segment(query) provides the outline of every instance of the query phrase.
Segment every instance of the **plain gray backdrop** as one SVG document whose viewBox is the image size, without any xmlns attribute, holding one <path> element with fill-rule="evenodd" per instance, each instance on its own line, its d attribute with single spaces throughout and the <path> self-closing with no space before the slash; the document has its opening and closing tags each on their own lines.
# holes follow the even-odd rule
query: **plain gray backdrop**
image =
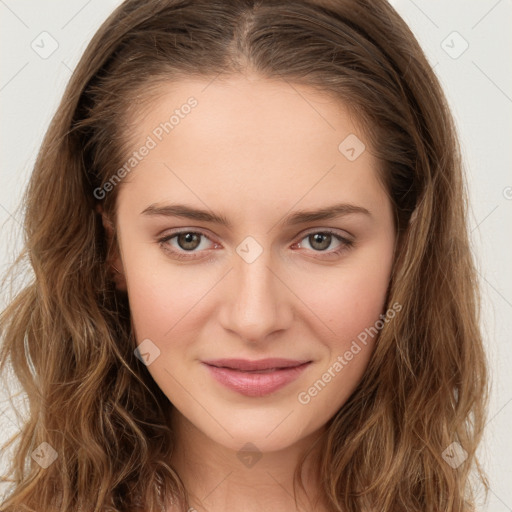
<svg viewBox="0 0 512 512">
<path fill-rule="evenodd" d="M 488 502 L 482 509 L 494 512 L 512 511 L 512 443 L 510 433 L 512 422 L 511 334 L 512 330 L 512 247 L 510 239 L 512 220 L 512 59 L 512 0 L 449 0 L 444 2 L 421 0 L 393 0 L 393 4 L 414 32 L 427 55 L 445 90 L 457 123 L 465 161 L 471 201 L 470 227 L 483 293 L 483 312 L 482 325 L 491 366 L 492 392 L 488 422 L 480 455 L 490 479 L 491 489 Z M 0 271 L 2 275 L 20 247 L 22 214 L 16 209 L 27 182 L 41 141 L 73 69 L 93 34 L 120 1 L 112 0 L 0 0 L 1 74 L 0 78 L 1 138 L 0 234 L 1 238 Z M 0 389 L 0 441 L 16 430 L 16 420 L 4 392 Z M 1 297 L 0 306 L 4 307 L 7 297 Z M 17 401 L 19 409 L 23 410 L 22 401 Z"/>
</svg>

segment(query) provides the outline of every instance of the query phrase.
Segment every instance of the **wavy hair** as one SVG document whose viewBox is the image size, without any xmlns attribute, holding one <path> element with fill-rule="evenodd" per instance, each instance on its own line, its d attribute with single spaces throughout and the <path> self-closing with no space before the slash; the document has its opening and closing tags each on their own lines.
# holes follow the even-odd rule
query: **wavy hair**
<svg viewBox="0 0 512 512">
<path fill-rule="evenodd" d="M 112 13 L 93 37 L 72 76 L 43 141 L 24 198 L 24 247 L 8 274 L 12 277 L 23 261 L 31 266 L 30 280 L 13 294 L 1 315 L 0 371 L 11 367 L 27 398 L 27 415 L 19 432 L 6 443 L 13 453 L 3 480 L 11 484 L 1 507 L 3 512 L 36 511 L 128 512 L 140 508 L 150 512 L 162 511 L 172 502 L 187 511 L 188 495 L 177 473 L 169 463 L 175 441 L 167 418 L 172 405 L 134 354 L 135 344 L 127 296 L 116 289 L 110 269 L 111 251 L 97 206 L 115 220 L 117 186 L 99 201 L 97 193 L 126 161 L 134 115 L 157 93 L 159 85 L 183 78 L 227 78 L 252 71 L 262 78 L 309 86 L 344 103 L 364 129 L 368 148 L 380 163 L 380 174 L 395 211 L 398 246 L 389 285 L 388 304 L 401 303 L 401 313 L 384 326 L 365 373 L 352 395 L 328 422 L 319 463 L 324 493 L 331 510 L 341 512 L 467 512 L 475 508 L 474 471 L 488 493 L 488 481 L 476 455 L 486 417 L 488 394 L 488 369 L 479 324 L 480 296 L 467 228 L 467 194 L 456 128 L 439 82 L 410 29 L 386 0 L 126 0 Z M 464 450 L 466 460 L 454 469 L 443 456 L 453 442 Z M 44 469 L 33 454 L 42 449 L 58 455 L 55 461 Z M 303 458 L 296 470 L 293 484 L 302 486 Z"/>
</svg>

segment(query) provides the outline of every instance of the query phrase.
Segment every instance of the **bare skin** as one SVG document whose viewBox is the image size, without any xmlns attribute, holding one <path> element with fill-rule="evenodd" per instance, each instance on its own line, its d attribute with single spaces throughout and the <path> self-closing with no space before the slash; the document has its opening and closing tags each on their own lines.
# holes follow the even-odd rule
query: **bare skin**
<svg viewBox="0 0 512 512">
<path fill-rule="evenodd" d="M 160 353 L 146 368 L 175 407 L 171 419 L 178 445 L 172 461 L 193 499 L 189 505 L 199 511 L 327 511 L 313 458 L 306 466 L 308 498 L 300 493 L 298 509 L 293 499 L 292 475 L 300 455 L 322 435 L 325 425 L 346 401 L 363 376 L 377 339 L 372 337 L 355 352 L 353 341 L 385 311 L 385 297 L 392 266 L 395 238 L 391 203 L 377 176 L 380 171 L 378 160 L 353 142 L 340 151 L 339 144 L 352 133 L 364 144 L 365 138 L 342 104 L 308 88 L 251 76 L 220 81 L 192 80 L 162 85 L 162 95 L 135 121 L 134 150 L 144 144 L 150 134 L 157 143 L 119 186 L 117 227 L 120 251 L 114 264 L 121 273 L 117 285 L 128 292 L 132 317 L 138 343 L 148 338 Z M 207 359 L 236 357 L 253 360 L 274 357 L 312 361 L 297 379 L 267 396 L 247 397 L 217 382 L 201 362 Z M 232 223 L 229 227 L 212 221 L 157 214 L 155 208 L 178 203 L 224 216 Z M 332 218 L 286 223 L 286 217 L 300 210 L 316 210 L 340 203 L 358 207 Z M 192 95 L 198 103 L 161 141 L 154 137 L 154 129 Z M 240 450 L 249 443 L 256 448 L 257 461 L 251 465 L 240 457 Z M 326 385 L 315 393 L 307 391 L 321 378 Z M 175 235 L 177 231 L 199 234 L 186 240 Z M 345 359 L 340 372 L 332 369 L 339 356 Z M 334 232 L 329 238 L 314 238 L 327 230 Z M 258 255 L 251 263 L 241 255 Z"/>
</svg>

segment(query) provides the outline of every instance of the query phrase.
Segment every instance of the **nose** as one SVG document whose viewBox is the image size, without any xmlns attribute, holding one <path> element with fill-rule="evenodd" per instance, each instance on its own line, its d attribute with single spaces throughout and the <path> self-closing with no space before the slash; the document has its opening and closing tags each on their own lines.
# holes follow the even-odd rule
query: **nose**
<svg viewBox="0 0 512 512">
<path fill-rule="evenodd" d="M 264 251 L 256 260 L 249 264 L 241 258 L 235 261 L 234 267 L 226 278 L 222 292 L 222 302 L 220 320 L 223 327 L 246 341 L 253 342 L 263 341 L 274 332 L 287 329 L 293 320 L 293 309 L 291 301 L 292 293 L 287 286 L 286 280 L 281 277 L 279 271 L 274 270 L 271 266 L 269 251 Z"/>
</svg>

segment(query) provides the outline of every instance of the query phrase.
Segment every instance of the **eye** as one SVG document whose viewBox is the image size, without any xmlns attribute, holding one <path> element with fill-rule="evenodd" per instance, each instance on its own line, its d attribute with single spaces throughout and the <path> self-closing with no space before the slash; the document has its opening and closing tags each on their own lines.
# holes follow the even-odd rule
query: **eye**
<svg viewBox="0 0 512 512">
<path fill-rule="evenodd" d="M 304 237 L 298 244 L 300 247 L 304 247 L 302 241 L 306 240 L 307 242 L 314 252 L 318 252 L 320 253 L 324 252 L 328 255 L 338 255 L 352 247 L 355 243 L 351 240 L 331 230 L 323 230 L 321 231 L 317 231 L 311 232 Z M 338 246 L 334 250 L 328 251 L 334 241 L 338 241 Z"/>
<path fill-rule="evenodd" d="M 181 231 L 164 237 L 158 240 L 163 249 L 177 259 L 193 259 L 198 257 L 194 253 L 209 249 L 207 248 L 203 242 L 202 238 L 205 239 L 210 240 L 204 233 L 192 231 Z M 176 239 L 174 244 L 170 243 L 173 239 Z"/>
</svg>

